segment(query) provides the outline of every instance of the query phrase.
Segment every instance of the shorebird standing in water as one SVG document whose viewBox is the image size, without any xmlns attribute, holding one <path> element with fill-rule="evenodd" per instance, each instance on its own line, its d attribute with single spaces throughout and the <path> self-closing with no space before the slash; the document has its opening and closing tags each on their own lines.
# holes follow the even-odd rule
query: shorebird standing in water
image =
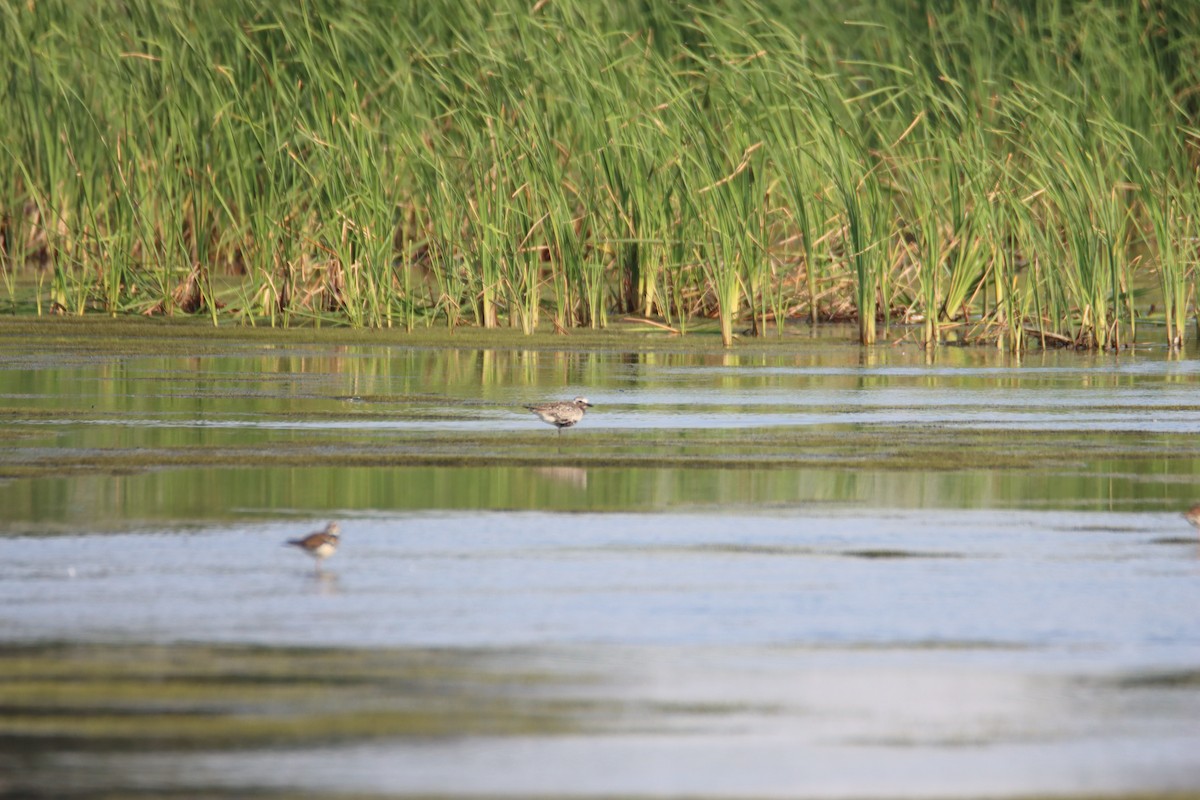
<svg viewBox="0 0 1200 800">
<path fill-rule="evenodd" d="M 557 427 L 559 434 L 563 428 L 574 426 L 583 418 L 587 408 L 593 407 L 591 403 L 584 397 L 577 397 L 570 401 L 561 401 L 543 404 L 523 406 L 539 417 L 542 421 Z"/>
<path fill-rule="evenodd" d="M 1200 502 L 1191 506 L 1187 511 L 1183 512 L 1184 518 L 1195 527 L 1200 528 Z"/>
<path fill-rule="evenodd" d="M 321 561 L 333 555 L 337 550 L 340 539 L 340 525 L 336 522 L 329 522 L 323 531 L 314 532 L 301 538 L 288 540 L 285 545 L 298 547 L 315 559 L 317 571 L 320 570 Z"/>
</svg>

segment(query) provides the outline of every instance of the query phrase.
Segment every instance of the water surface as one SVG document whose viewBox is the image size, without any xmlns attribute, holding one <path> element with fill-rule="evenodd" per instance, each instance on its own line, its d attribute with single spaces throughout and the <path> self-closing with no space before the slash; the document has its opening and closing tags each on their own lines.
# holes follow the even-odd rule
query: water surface
<svg viewBox="0 0 1200 800">
<path fill-rule="evenodd" d="M 101 341 L 50 324 L 33 335 L 0 338 L 0 769 L 0 794 L 202 793 L 236 798 L 252 791 L 361 796 L 919 797 L 1200 791 L 1200 538 L 1178 513 L 1200 495 L 1198 362 L 1153 350 L 1102 356 L 1060 351 L 1016 361 L 988 350 L 946 349 L 933 358 L 909 346 L 862 350 L 846 341 L 793 338 L 732 353 L 685 349 L 666 339 L 609 339 L 573 350 L 566 339 L 507 340 L 491 350 L 394 336 L 371 342 L 273 337 L 156 339 L 141 327 Z M 597 405 L 577 428 L 557 434 L 519 406 L 582 393 Z M 339 519 L 345 544 L 320 571 L 283 540 Z"/>
</svg>

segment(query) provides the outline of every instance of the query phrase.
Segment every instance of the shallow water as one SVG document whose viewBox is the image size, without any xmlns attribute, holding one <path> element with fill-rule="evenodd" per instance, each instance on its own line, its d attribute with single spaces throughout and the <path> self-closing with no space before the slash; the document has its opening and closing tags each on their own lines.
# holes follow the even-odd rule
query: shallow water
<svg viewBox="0 0 1200 800">
<path fill-rule="evenodd" d="M 617 346 L 570 352 L 551 339 L 532 349 L 446 349 L 424 344 L 229 343 L 102 345 L 49 335 L 0 346 L 0 775 L 0 793 L 202 792 L 232 798 L 246 793 L 759 797 L 923 797 L 1200 790 L 1200 538 L 1178 513 L 1200 494 L 1200 363 L 1151 350 L 1109 357 L 1055 352 L 1017 363 L 986 350 L 945 350 L 932 365 L 912 347 L 864 351 L 841 340 L 793 340 L 742 355 Z M 580 425 L 559 435 L 520 408 L 521 403 L 578 394 L 597 404 Z M 320 571 L 283 541 L 329 520 L 342 522 L 344 546 Z"/>
</svg>

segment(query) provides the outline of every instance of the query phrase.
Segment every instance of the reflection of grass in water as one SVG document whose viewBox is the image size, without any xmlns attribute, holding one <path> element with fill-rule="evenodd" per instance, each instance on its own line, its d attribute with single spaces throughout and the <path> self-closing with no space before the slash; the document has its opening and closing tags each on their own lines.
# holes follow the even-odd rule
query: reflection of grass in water
<svg viewBox="0 0 1200 800">
<path fill-rule="evenodd" d="M 835 550 L 808 546 L 786 545 L 770 545 L 735 542 L 684 545 L 678 548 L 660 547 L 654 549 L 753 556 L 820 557 L 834 557 L 872 559 L 929 559 L 964 558 L 965 554 L 946 552 L 879 548 L 875 549 Z M 643 553 L 648 548 L 638 547 Z"/>
<path fill-rule="evenodd" d="M 857 558 L 868 559 L 905 559 L 958 558 L 965 557 L 960 554 L 943 552 L 930 552 L 893 549 L 862 549 L 841 552 L 841 555 Z"/>
<path fill-rule="evenodd" d="M 1155 538 L 1150 541 L 1151 544 L 1159 545 L 1182 546 L 1196 546 L 1200 541 L 1194 536 L 1169 536 Z"/>
<path fill-rule="evenodd" d="M 549 676 L 510 670 L 475 651 L 376 651 L 210 646 L 9 645 L 0 649 L 0 745 L 29 751 L 66 746 L 85 748 L 193 748 L 264 745 L 294 745 L 381 736 L 418 738 L 475 735 L 547 735 L 574 730 L 583 705 L 536 696 L 554 681 Z"/>
<path fill-rule="evenodd" d="M 448 432 L 413 429 L 310 431 L 303 439 L 244 442 L 247 433 L 233 428 L 223 440 L 210 431 L 211 444 L 104 449 L 59 448 L 39 458 L 0 463 L 0 475 L 8 477 L 46 477 L 78 473 L 128 472 L 163 468 L 273 466 L 375 467 L 414 466 L 444 467 L 555 466 L 589 468 L 794 468 L 807 466 L 931 471 L 1010 470 L 1053 467 L 1081 468 L 1101 460 L 1160 463 L 1164 460 L 1200 458 L 1193 444 L 1176 436 L 1129 431 L 1086 434 L 1076 431 L 953 430 L 883 425 L 875 426 L 828 426 L 638 432 L 574 429 L 560 438 L 539 430 L 519 431 Z M 74 419 L 74 414 L 59 414 L 60 419 Z"/>
<path fill-rule="evenodd" d="M 1178 689 L 1195 690 L 1200 689 L 1200 669 L 1151 672 L 1121 678 L 1117 683 L 1121 688 L 1136 689 Z"/>
<path fill-rule="evenodd" d="M 69 317 L 61 318 L 0 317 L 0 333 L 23 354 L 68 351 L 76 358 L 105 354 L 197 356 L 258 353 L 263 346 L 301 349 L 306 345 L 382 347 L 399 345 L 426 348 L 577 352 L 582 353 L 617 349 L 624 352 L 720 353 L 719 330 L 701 324 L 690 329 L 687 338 L 635 325 L 614 322 L 603 330 L 573 329 L 568 337 L 547 332 L 528 335 L 506 328 L 492 329 L 464 328 L 449 332 L 441 327 L 411 331 L 292 327 L 286 330 L 266 327 L 223 326 L 215 328 L 201 320 L 177 318 L 169 322 L 132 318 Z M 760 353 L 789 353 L 795 341 L 752 340 L 739 344 L 739 357 Z M 796 337 L 810 343 L 814 341 L 807 327 L 799 327 Z M 47 358 L 48 367 L 58 364 L 51 356 Z M 847 329 L 834 327 L 833 331 L 839 335 Z"/>
<path fill-rule="evenodd" d="M 604 411 L 674 413 L 673 405 L 621 407 L 619 397 L 560 438 L 514 405 L 518 399 L 556 396 L 561 377 L 614 394 L 626 387 L 627 365 L 648 365 L 645 387 L 662 391 L 685 385 L 718 394 L 731 386 L 746 389 L 776 380 L 754 368 L 780 366 L 793 371 L 798 393 L 826 381 L 805 368 L 912 365 L 898 348 L 871 350 L 866 359 L 844 340 L 746 341 L 735 356 L 721 352 L 717 334 L 673 339 L 657 334 L 579 330 L 566 337 L 508 331 L 420 329 L 408 336 L 394 331 L 214 329 L 199 322 L 84 318 L 37 320 L 0 318 L 0 355 L 10 367 L 0 415 L 0 478 L 72 480 L 77 476 L 144 476 L 174 490 L 141 495 L 168 498 L 188 515 L 213 516 L 187 481 L 206 480 L 205 492 L 229 497 L 231 505 L 258 505 L 245 480 L 246 468 L 261 468 L 256 490 L 278 493 L 300 508 L 311 505 L 312 493 L 297 494 L 286 471 L 303 465 L 345 506 L 391 504 L 406 496 L 393 469 L 422 469 L 403 478 L 443 502 L 478 504 L 480 492 L 465 501 L 427 467 L 475 469 L 462 483 L 486 487 L 489 500 L 503 506 L 643 508 L 665 497 L 698 497 L 689 487 L 703 479 L 730 504 L 763 501 L 878 496 L 870 481 L 893 487 L 886 504 L 910 505 L 953 494 L 953 503 L 1012 502 L 1011 492 L 1040 488 L 1027 475 L 1052 471 L 1049 493 L 1060 506 L 1112 491 L 1098 482 L 1116 477 L 1124 500 L 1150 501 L 1151 484 L 1168 486 L 1169 502 L 1187 507 L 1200 455 L 1193 436 L 1134 432 L 965 430 L 929 425 L 805 425 L 735 428 L 613 430 L 605 427 Z M 944 370 L 920 384 L 986 389 L 1060 389 L 1064 383 L 1045 370 L 981 375 Z M 6 507 L 63 510 L 33 480 L 0 486 Z M 938 351 L 943 366 L 1001 368 L 1013 364 L 974 347 Z M 463 430 L 427 430 L 432 408 L 450 403 L 446 416 L 479 423 Z M 532 470 L 548 466 L 588 474 L 587 496 L 568 480 L 553 480 Z M 1059 353 L 1041 364 L 1084 372 L 1093 362 Z M 905 387 L 913 377 L 868 374 L 869 385 Z M 821 470 L 820 481 L 788 485 L 788 471 Z M 1121 385 L 1128 379 L 1099 370 L 1087 384 Z M 785 404 L 753 407 L 754 414 L 796 411 Z M 742 420 L 733 404 L 718 408 L 732 424 Z M 1112 413 L 1146 415 L 1145 409 L 1109 408 Z M 842 377 L 834 385 L 859 385 L 861 377 Z M 90 390 L 74 392 L 76 370 Z M 133 508 L 125 498 L 117 517 L 126 519 Z M 1184 405 L 1163 412 L 1194 412 L 1200 406 Z M 223 429 L 211 421 L 248 425 Z M 836 421 L 836 408 L 817 409 Z M 900 489 L 906 471 L 917 476 Z M 204 382 L 193 386 L 192 369 Z"/>
</svg>

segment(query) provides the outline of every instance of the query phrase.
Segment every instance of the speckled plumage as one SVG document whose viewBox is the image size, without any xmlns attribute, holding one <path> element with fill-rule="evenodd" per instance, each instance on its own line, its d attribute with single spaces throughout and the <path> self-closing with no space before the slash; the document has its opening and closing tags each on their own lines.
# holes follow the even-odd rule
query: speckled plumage
<svg viewBox="0 0 1200 800">
<path fill-rule="evenodd" d="M 587 408 L 593 406 L 585 397 L 577 397 L 570 401 L 560 401 L 542 404 L 524 406 L 544 422 L 556 426 L 559 432 L 564 428 L 573 426 L 583 418 Z"/>
</svg>

